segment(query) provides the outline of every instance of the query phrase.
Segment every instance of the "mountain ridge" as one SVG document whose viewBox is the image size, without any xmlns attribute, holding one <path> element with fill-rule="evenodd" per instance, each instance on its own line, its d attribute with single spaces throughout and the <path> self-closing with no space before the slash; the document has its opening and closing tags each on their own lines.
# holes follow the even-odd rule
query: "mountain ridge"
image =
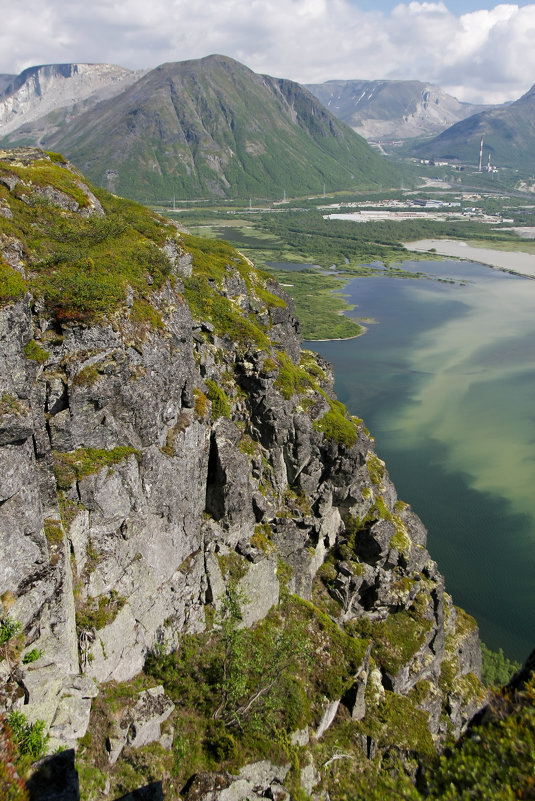
<svg viewBox="0 0 535 801">
<path fill-rule="evenodd" d="M 112 96 L 138 77 L 140 73 L 116 65 L 81 63 L 65 63 L 33 66 L 26 69 L 10 81 L 4 88 L 0 97 L 0 135 L 5 136 L 23 126 L 41 128 L 44 132 L 56 129 L 61 123 L 108 96 Z"/>
<path fill-rule="evenodd" d="M 166 197 L 277 197 L 286 192 L 293 195 L 359 186 L 398 185 L 399 171 L 380 157 L 357 135 L 323 108 L 308 90 L 291 81 L 258 75 L 243 65 L 225 56 L 214 55 L 207 58 L 159 65 L 111 100 L 106 100 L 39 140 L 49 149 L 62 151 L 95 182 L 121 194 L 144 200 Z M 36 144 L 32 131 L 25 135 L 20 129 L 4 139 L 4 143 Z"/>
<path fill-rule="evenodd" d="M 331 80 L 320 84 L 306 84 L 307 88 L 328 108 L 367 140 L 405 139 L 436 134 L 459 120 L 487 108 L 481 105 L 462 103 L 434 84 L 412 80 Z"/>
<path fill-rule="evenodd" d="M 486 166 L 489 153 L 493 165 L 520 168 L 524 171 L 531 171 L 535 166 L 533 151 L 535 143 L 535 84 L 522 97 L 506 106 L 488 110 L 472 116 L 456 124 L 429 141 L 418 145 L 412 150 L 415 154 L 434 158 L 457 159 L 471 162 L 477 167 L 481 136 L 484 140 L 483 166 Z"/>
</svg>

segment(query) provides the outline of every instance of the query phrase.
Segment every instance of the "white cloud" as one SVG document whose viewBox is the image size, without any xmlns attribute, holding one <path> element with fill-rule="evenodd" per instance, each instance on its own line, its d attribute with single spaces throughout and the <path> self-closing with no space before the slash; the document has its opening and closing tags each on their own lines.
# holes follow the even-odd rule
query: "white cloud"
<svg viewBox="0 0 535 801">
<path fill-rule="evenodd" d="M 363 11 L 348 0 L 206 0 L 202 4 L 184 0 L 116 0 L 70 1 L 67 5 L 59 0 L 25 0 L 24 5 L 1 0 L 0 72 L 16 73 L 29 65 L 72 61 L 111 62 L 134 68 L 154 67 L 162 62 L 198 58 L 216 52 L 232 56 L 257 71 L 305 82 L 318 82 L 333 78 L 410 78 L 435 82 L 462 99 L 495 102 L 516 98 L 535 82 L 535 5 L 502 4 L 459 16 L 448 11 L 447 2 L 401 2 L 388 14 L 378 11 Z"/>
</svg>

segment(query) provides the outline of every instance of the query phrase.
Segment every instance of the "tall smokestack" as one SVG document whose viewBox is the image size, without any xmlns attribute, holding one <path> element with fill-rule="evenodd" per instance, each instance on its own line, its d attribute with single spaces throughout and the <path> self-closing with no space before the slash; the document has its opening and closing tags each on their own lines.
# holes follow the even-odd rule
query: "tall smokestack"
<svg viewBox="0 0 535 801">
<path fill-rule="evenodd" d="M 482 166 L 483 146 L 483 135 L 481 138 L 480 148 L 479 163 L 478 171 L 479 170 L 480 173 L 482 170 Z"/>
<path fill-rule="evenodd" d="M 487 172 L 490 173 L 491 169 L 491 155 L 489 151 L 488 160 Z"/>
</svg>

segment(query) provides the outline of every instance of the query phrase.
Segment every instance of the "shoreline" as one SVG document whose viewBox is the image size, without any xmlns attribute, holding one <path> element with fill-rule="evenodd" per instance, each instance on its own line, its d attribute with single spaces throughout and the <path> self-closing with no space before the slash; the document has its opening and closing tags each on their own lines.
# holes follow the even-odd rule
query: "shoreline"
<svg viewBox="0 0 535 801">
<path fill-rule="evenodd" d="M 535 255 L 520 251 L 508 251 L 496 250 L 490 247 L 481 248 L 470 245 L 467 241 L 447 239 L 440 240 L 432 239 L 411 241 L 402 243 L 409 252 L 436 254 L 465 261 L 471 261 L 518 276 L 535 279 Z M 509 266 L 508 261 L 512 262 L 515 266 Z"/>
</svg>

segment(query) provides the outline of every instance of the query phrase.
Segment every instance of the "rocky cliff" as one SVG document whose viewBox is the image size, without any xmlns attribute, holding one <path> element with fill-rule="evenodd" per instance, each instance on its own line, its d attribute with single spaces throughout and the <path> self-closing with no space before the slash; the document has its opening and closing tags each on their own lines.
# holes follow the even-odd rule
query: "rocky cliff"
<svg viewBox="0 0 535 801">
<path fill-rule="evenodd" d="M 224 243 L 196 240 L 139 206 L 90 187 L 76 170 L 56 155 L 33 150 L 0 152 L 0 594 L 3 605 L 2 625 L 19 623 L 23 631 L 1 650 L 2 708 L 22 710 L 29 722 L 44 721 L 51 751 L 58 746 L 77 747 L 83 787 L 99 788 L 107 799 L 128 791 L 139 777 L 162 780 L 169 798 L 175 798 L 174 782 L 190 780 L 189 795 L 198 799 L 241 780 L 243 793 L 300 791 L 337 796 L 340 768 L 362 779 L 395 756 L 408 782 L 415 774 L 417 755 L 432 753 L 449 732 L 459 733 L 484 698 L 479 680 L 480 655 L 475 621 L 452 605 L 439 570 L 426 549 L 426 530 L 416 515 L 399 499 L 366 427 L 334 398 L 331 367 L 315 354 L 300 349 L 299 327 L 290 300 L 272 280 Z M 135 773 L 136 757 L 155 740 L 146 774 Z M 260 781 L 257 759 L 269 760 Z"/>
<path fill-rule="evenodd" d="M 105 98 L 111 97 L 125 89 L 142 75 L 141 71 L 135 72 L 116 65 L 71 63 L 29 67 L 17 76 L 0 76 L 0 135 L 3 137 L 22 127 L 21 136 L 32 134 L 34 140 L 56 131 L 60 126 Z"/>
</svg>

